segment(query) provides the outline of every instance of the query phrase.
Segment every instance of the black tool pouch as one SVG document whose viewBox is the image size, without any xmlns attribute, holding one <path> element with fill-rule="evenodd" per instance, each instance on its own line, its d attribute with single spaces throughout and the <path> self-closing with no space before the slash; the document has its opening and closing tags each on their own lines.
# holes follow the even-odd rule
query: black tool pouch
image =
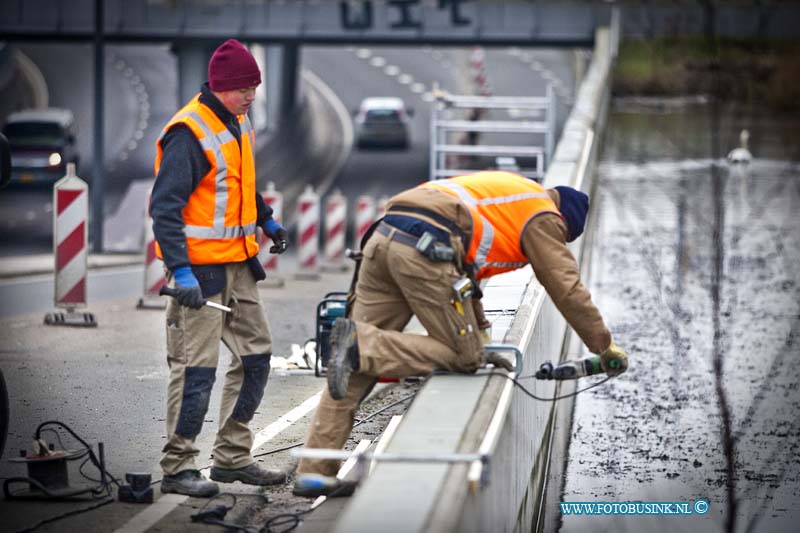
<svg viewBox="0 0 800 533">
<path fill-rule="evenodd" d="M 438 242 L 433 234 L 427 231 L 419 237 L 415 248 L 422 254 L 430 260 L 434 262 L 455 262 L 455 252 L 452 247 L 442 242 Z"/>
<path fill-rule="evenodd" d="M 247 259 L 247 263 L 256 282 L 266 279 L 266 273 L 260 261 L 258 256 L 254 256 Z"/>
<path fill-rule="evenodd" d="M 192 265 L 191 268 L 200 285 L 203 297 L 208 298 L 221 292 L 226 288 L 226 276 L 224 264 L 215 264 L 211 265 Z"/>
</svg>

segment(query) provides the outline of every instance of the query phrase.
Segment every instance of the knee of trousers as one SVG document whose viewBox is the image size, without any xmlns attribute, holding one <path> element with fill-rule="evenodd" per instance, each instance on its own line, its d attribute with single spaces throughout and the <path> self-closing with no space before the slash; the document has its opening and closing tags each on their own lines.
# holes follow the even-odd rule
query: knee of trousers
<svg viewBox="0 0 800 533">
<path fill-rule="evenodd" d="M 255 412 L 263 397 L 264 389 L 266 385 L 270 368 L 270 354 L 254 354 L 241 357 L 244 375 L 238 398 L 232 414 L 232 418 L 243 423 L 248 423 L 253 417 Z"/>
<path fill-rule="evenodd" d="M 181 406 L 175 433 L 192 440 L 200 433 L 205 415 L 208 409 L 211 392 L 215 379 L 216 368 L 210 367 L 186 367 L 184 375 L 184 382 Z"/>
</svg>

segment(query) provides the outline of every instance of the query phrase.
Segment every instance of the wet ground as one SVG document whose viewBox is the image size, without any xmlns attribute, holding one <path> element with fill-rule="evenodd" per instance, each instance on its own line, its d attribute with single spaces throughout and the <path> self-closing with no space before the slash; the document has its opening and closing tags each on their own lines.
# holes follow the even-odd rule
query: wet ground
<svg viewBox="0 0 800 533">
<path fill-rule="evenodd" d="M 800 321 L 800 152 L 800 122 L 726 110 L 717 122 L 707 106 L 671 109 L 618 109 L 613 112 L 593 203 L 599 210 L 590 286 L 617 343 L 630 353 L 630 370 L 624 375 L 577 398 L 562 501 L 601 502 L 709 500 L 710 510 L 706 515 L 680 516 L 563 517 L 561 531 L 731 531 L 795 531 L 800 514 Z M 750 128 L 754 160 L 746 167 L 729 167 L 723 156 L 736 146 L 740 128 Z"/>
</svg>

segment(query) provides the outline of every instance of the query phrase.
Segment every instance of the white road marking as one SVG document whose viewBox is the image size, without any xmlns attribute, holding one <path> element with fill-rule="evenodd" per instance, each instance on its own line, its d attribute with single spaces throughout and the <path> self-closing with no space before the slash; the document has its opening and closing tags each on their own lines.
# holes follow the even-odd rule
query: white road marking
<svg viewBox="0 0 800 533">
<path fill-rule="evenodd" d="M 124 525 L 113 533 L 140 533 L 145 531 L 157 523 L 179 505 L 187 500 L 189 496 L 173 494 L 166 494 L 142 511 L 136 515 Z"/>
<path fill-rule="evenodd" d="M 339 479 L 344 479 L 347 475 L 356 465 L 356 456 L 366 451 L 371 444 L 371 439 L 365 439 L 360 441 L 356 448 L 354 450 L 351 456 L 341 467 L 336 476 Z M 327 500 L 327 496 L 322 495 L 316 498 L 311 507 L 312 510 L 318 507 Z"/>
<path fill-rule="evenodd" d="M 377 56 L 375 57 L 374 57 L 369 61 L 370 65 L 374 66 L 375 67 L 380 68 L 385 66 L 387 62 L 383 57 Z"/>
<path fill-rule="evenodd" d="M 299 405 L 262 430 L 255 434 L 254 439 L 253 450 L 255 450 L 273 438 L 285 429 L 317 407 L 321 397 L 322 391 L 320 391 L 309 398 Z"/>
<path fill-rule="evenodd" d="M 113 533 L 143 533 L 161 520 L 179 505 L 186 501 L 189 497 L 182 495 L 166 494 L 132 518 L 120 528 Z M 323 391 L 319 391 L 299 405 L 259 432 L 254 437 L 254 444 L 252 449 L 255 450 L 273 438 L 314 409 L 319 403 Z M 203 472 L 209 469 L 204 467 Z"/>
</svg>

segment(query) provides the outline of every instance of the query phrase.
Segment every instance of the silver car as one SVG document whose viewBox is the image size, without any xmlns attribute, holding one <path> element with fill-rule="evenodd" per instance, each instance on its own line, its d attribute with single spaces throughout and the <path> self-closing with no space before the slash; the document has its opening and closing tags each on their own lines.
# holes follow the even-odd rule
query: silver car
<svg viewBox="0 0 800 533">
<path fill-rule="evenodd" d="M 406 107 L 402 99 L 394 97 L 371 97 L 363 100 L 355 116 L 356 141 L 359 148 L 371 146 L 390 146 L 406 149 L 409 145 L 408 119 L 413 115 L 413 110 Z"/>
</svg>

